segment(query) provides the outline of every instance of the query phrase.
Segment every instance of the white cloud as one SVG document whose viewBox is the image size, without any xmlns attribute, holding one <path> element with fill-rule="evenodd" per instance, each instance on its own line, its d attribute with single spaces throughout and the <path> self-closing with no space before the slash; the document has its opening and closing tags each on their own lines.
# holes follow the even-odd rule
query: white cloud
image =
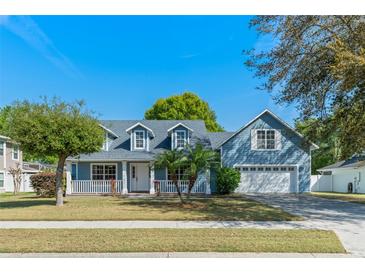
<svg viewBox="0 0 365 274">
<path fill-rule="evenodd" d="M 2 26 L 22 39 L 30 46 L 36 50 L 44 57 L 49 60 L 52 64 L 62 71 L 67 75 L 71 77 L 76 78 L 82 77 L 82 75 L 78 69 L 74 65 L 53 43 L 49 37 L 48 37 L 31 17 L 27 16 L 0 16 L 0 27 Z"/>
</svg>

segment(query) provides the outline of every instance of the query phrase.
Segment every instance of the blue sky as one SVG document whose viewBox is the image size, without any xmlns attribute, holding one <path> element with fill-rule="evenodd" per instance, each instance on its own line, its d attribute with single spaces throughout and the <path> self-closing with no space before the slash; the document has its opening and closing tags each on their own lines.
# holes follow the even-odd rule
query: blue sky
<svg viewBox="0 0 365 274">
<path fill-rule="evenodd" d="M 295 108 L 275 105 L 269 93 L 255 89 L 259 82 L 243 64 L 242 49 L 264 48 L 273 43 L 268 39 L 258 38 L 254 30 L 248 28 L 249 16 L 33 16 L 31 17 L 0 17 L 0 107 L 9 104 L 18 99 L 38 100 L 43 95 L 60 97 L 65 100 L 85 99 L 89 109 L 94 110 L 101 119 L 142 119 L 145 111 L 159 98 L 181 93 L 185 91 L 193 91 L 207 101 L 217 114 L 218 122 L 227 130 L 236 130 L 263 110 L 269 108 L 291 124 L 297 115 Z"/>
</svg>

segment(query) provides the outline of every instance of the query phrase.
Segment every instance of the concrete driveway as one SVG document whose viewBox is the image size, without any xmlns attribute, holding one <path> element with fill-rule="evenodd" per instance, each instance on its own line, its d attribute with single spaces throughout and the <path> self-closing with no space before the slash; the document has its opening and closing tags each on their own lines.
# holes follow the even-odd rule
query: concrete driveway
<svg viewBox="0 0 365 274">
<path fill-rule="evenodd" d="M 253 199 L 275 207 L 280 207 L 285 211 L 306 218 L 305 224 L 310 227 L 335 231 L 347 251 L 356 256 L 365 257 L 365 205 L 346 202 L 337 200 L 320 198 L 304 194 L 299 195 L 279 194 L 257 194 L 253 195 L 246 195 Z"/>
</svg>

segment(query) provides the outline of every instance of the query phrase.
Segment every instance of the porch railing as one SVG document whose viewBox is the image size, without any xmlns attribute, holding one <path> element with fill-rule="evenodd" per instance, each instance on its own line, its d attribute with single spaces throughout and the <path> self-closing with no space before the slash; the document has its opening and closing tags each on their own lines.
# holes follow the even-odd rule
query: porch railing
<svg viewBox="0 0 365 274">
<path fill-rule="evenodd" d="M 97 194 L 112 193 L 112 180 L 73 180 L 71 181 L 72 187 L 72 193 L 79 194 L 83 193 L 90 194 Z M 122 180 L 115 180 L 115 187 L 116 193 L 120 193 L 122 190 Z"/>
<path fill-rule="evenodd" d="M 156 180 L 155 182 L 159 183 L 160 187 L 160 192 L 163 193 L 175 193 L 177 192 L 176 187 L 173 181 L 171 180 Z M 194 185 L 192 189 L 192 193 L 205 193 L 205 185 L 204 181 L 197 181 Z M 179 180 L 178 183 L 180 190 L 183 194 L 188 192 L 188 188 L 189 182 L 188 180 Z"/>
</svg>

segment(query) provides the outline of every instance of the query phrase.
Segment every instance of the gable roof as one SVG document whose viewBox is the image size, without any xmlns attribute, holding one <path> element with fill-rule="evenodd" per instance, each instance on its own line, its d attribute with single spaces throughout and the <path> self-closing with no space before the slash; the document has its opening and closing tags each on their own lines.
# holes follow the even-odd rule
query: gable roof
<svg viewBox="0 0 365 274">
<path fill-rule="evenodd" d="M 138 122 L 125 130 L 127 131 L 125 132 L 129 133 L 133 128 L 134 130 L 134 128 L 139 126 L 144 128 L 151 133 L 154 138 L 155 136 L 153 130 L 146 126 L 140 122 Z"/>
<path fill-rule="evenodd" d="M 218 148 L 225 144 L 227 141 L 231 139 L 257 120 L 262 116 L 265 114 L 269 114 L 270 115 L 279 122 L 292 131 L 300 137 L 304 139 L 306 138 L 287 123 L 272 112 L 270 110 L 266 109 L 258 115 L 247 123 L 237 131 L 231 136 L 225 140 L 223 141 L 217 146 Z M 317 145 L 312 142 L 310 142 L 311 145 L 313 149 L 317 149 L 319 148 L 318 145 Z"/>
<path fill-rule="evenodd" d="M 109 133 L 113 135 L 114 137 L 118 137 L 118 135 L 111 130 L 101 124 L 99 124 L 99 126 Z"/>
<path fill-rule="evenodd" d="M 213 150 L 214 148 L 214 150 L 219 148 L 219 144 L 220 144 L 229 138 L 236 133 L 234 132 L 209 132 L 208 134 L 211 144 Z"/>
<path fill-rule="evenodd" d="M 210 148 L 210 142 L 205 125 L 204 121 L 200 120 L 104 120 L 99 121 L 103 126 L 109 129 L 117 135 L 119 136 L 110 143 L 108 151 L 101 151 L 89 154 L 82 154 L 77 157 L 69 158 L 72 159 L 82 161 L 98 161 L 135 160 L 153 160 L 156 154 L 166 150 L 171 150 L 171 145 L 168 136 L 168 129 L 169 129 L 177 124 L 181 123 L 192 129 L 194 131 L 192 134 L 191 143 L 201 142 Z M 150 151 L 130 151 L 130 135 L 125 131 L 139 123 L 142 124 L 154 132 L 155 137 L 149 140 L 149 145 Z"/>
<path fill-rule="evenodd" d="M 318 169 L 318 171 L 329 171 L 334 169 L 349 168 L 358 168 L 364 166 L 365 166 L 365 150 L 364 152 L 356 155 L 354 155 L 350 158 L 346 160 L 340 161 L 334 164 L 326 166 L 322 168 Z"/>
<path fill-rule="evenodd" d="M 179 126 L 181 126 L 187 129 L 192 132 L 195 131 L 184 124 L 180 122 L 179 123 L 172 127 L 168 129 L 168 132 L 170 132 L 174 129 Z"/>
</svg>

